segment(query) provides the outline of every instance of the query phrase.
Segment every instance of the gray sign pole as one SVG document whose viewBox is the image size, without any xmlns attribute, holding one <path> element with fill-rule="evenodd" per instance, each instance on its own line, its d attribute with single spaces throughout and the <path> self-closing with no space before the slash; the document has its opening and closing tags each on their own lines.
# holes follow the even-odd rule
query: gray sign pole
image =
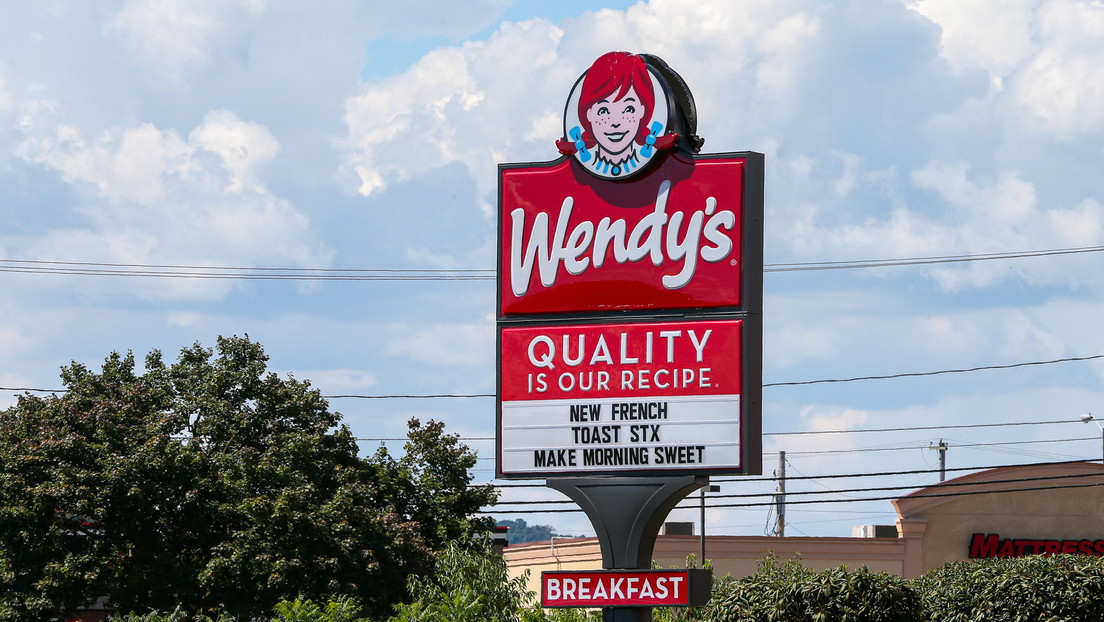
<svg viewBox="0 0 1104 622">
<path fill-rule="evenodd" d="M 671 510 L 690 493 L 709 484 L 709 477 L 688 475 L 675 477 L 623 477 L 619 476 L 599 477 L 561 478 L 547 480 L 545 485 L 566 495 L 581 507 L 591 521 L 600 544 L 604 570 L 629 570 L 650 569 L 654 546 L 661 526 Z M 603 611 L 603 622 L 651 622 L 651 607 L 605 607 Z"/>
</svg>

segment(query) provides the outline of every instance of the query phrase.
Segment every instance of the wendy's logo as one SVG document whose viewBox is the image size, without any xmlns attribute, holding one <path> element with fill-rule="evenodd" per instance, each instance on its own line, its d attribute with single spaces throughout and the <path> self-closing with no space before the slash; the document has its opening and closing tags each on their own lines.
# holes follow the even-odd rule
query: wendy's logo
<svg viewBox="0 0 1104 622">
<path fill-rule="evenodd" d="M 575 84 L 568 99 L 564 116 L 564 138 L 556 142 L 560 153 L 574 156 L 587 172 L 604 179 L 627 179 L 646 169 L 659 152 L 676 146 L 696 154 L 704 141 L 695 135 L 696 116 L 692 97 L 682 78 L 656 56 L 610 52 L 598 58 Z"/>
</svg>

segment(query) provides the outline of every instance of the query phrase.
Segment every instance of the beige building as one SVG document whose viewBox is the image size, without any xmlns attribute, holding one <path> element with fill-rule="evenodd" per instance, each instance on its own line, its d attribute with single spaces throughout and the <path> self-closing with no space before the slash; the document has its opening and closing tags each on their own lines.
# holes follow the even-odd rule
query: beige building
<svg viewBox="0 0 1104 622">
<path fill-rule="evenodd" d="M 863 566 L 912 578 L 950 561 L 977 557 L 1016 556 L 1033 554 L 1070 553 L 1104 556 L 1104 464 L 1079 462 L 1065 464 L 1013 466 L 974 473 L 911 493 L 892 502 L 897 511 L 896 537 L 783 537 L 707 536 L 707 557 L 713 561 L 716 574 L 740 577 L 755 573 L 758 561 L 770 550 L 783 559 L 799 555 L 802 563 L 819 570 L 845 565 L 853 569 Z M 596 538 L 576 538 L 515 545 L 505 550 L 505 558 L 514 576 L 530 569 L 530 589 L 539 591 L 539 574 L 545 570 L 584 570 L 601 568 L 601 551 Z M 699 553 L 700 537 L 660 535 L 652 558 L 662 567 L 683 566 L 688 555 Z"/>
</svg>

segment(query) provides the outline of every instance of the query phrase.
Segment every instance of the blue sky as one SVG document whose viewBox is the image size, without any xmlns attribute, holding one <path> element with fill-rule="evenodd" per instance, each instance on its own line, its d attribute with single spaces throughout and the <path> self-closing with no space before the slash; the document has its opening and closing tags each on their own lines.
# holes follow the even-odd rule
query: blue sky
<svg viewBox="0 0 1104 622">
<path fill-rule="evenodd" d="M 1077 0 L 756 1 L 546 2 L 328 2 L 321 6 L 272 0 L 127 0 L 93 3 L 54 1 L 7 6 L 0 31 L 0 260 L 142 264 L 347 269 L 494 269 L 496 163 L 553 160 L 564 100 L 573 81 L 602 52 L 619 49 L 657 54 L 683 75 L 696 96 L 706 152 L 755 150 L 766 154 L 766 263 L 825 262 L 1099 247 L 1104 240 L 1104 6 Z M 218 335 L 247 334 L 267 347 L 273 369 L 310 380 L 327 395 L 485 394 L 494 392 L 494 285 L 490 281 L 330 282 L 99 277 L 0 272 L 0 387 L 56 388 L 59 367 L 73 360 L 96 366 L 112 350 L 174 354 L 196 341 L 212 346 Z M 765 275 L 764 382 L 769 384 L 1015 364 L 1104 354 L 1104 254 L 1091 252 L 1002 260 L 827 271 L 771 272 Z M 765 437 L 765 473 L 774 471 L 779 449 L 788 452 L 790 476 L 932 468 L 938 458 L 928 445 L 946 439 L 949 467 L 1100 457 L 1099 429 L 1075 422 L 1082 411 L 1104 413 L 1104 361 L 1090 360 L 936 376 L 764 388 L 764 431 L 789 432 L 1052 421 L 1072 423 L 988 428 Z M 493 435 L 493 399 L 331 401 L 360 438 L 401 437 L 409 417 L 440 419 L 466 438 Z M 852 524 L 893 522 L 888 501 L 791 507 L 788 534 L 848 535 Z M 760 534 L 770 519 L 765 508 L 710 510 L 710 532 Z M 933 483 L 931 473 L 890 478 L 795 480 L 789 491 Z M 528 522 L 550 522 L 567 533 L 589 533 L 581 514 L 533 514 Z M 770 491 L 769 482 L 725 482 L 722 494 Z M 548 489 L 507 489 L 506 500 L 556 498 Z M 494 463 L 483 459 L 476 476 L 489 479 Z M 14 403 L 14 391 L 0 391 L 0 407 Z M 485 459 L 493 444 L 472 440 Z"/>
</svg>

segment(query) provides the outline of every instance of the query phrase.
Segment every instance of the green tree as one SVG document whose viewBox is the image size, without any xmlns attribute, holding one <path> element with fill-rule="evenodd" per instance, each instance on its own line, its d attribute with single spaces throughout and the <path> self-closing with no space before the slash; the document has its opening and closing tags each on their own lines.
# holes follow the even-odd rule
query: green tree
<svg viewBox="0 0 1104 622">
<path fill-rule="evenodd" d="M 403 456 L 396 460 L 382 444 L 369 460 L 378 473 L 378 481 L 383 493 L 394 505 L 396 511 L 416 525 L 423 540 L 433 550 L 443 550 L 449 542 L 476 534 L 488 533 L 493 530 L 494 520 L 488 516 L 474 517 L 475 513 L 495 503 L 498 495 L 492 486 L 472 486 L 470 471 L 477 463 L 476 455 L 454 435 L 444 434 L 444 423 L 430 421 L 423 425 L 417 418 L 408 422 L 408 440 L 405 444 Z"/>
<path fill-rule="evenodd" d="M 438 424 L 411 422 L 411 454 L 399 460 L 362 459 L 351 432 L 310 383 L 266 372 L 267 355 L 247 338 L 220 338 L 215 352 L 197 345 L 183 350 L 176 364 L 166 365 L 157 351 L 148 355 L 141 374 L 132 355 L 111 354 L 98 374 L 75 362 L 61 371 L 67 392 L 47 397 L 21 396 L 16 406 L 0 413 L 0 620 L 54 620 L 105 595 L 118 611 L 223 611 L 252 618 L 269 612 L 280 598 L 325 598 L 337 593 L 356 597 L 370 614 L 384 614 L 406 596 L 406 578 L 429 570 L 443 537 L 480 525 L 462 514 L 494 496 L 490 488 L 469 488 L 473 456 Z M 440 511 L 453 498 L 464 502 L 446 514 Z"/>
</svg>

